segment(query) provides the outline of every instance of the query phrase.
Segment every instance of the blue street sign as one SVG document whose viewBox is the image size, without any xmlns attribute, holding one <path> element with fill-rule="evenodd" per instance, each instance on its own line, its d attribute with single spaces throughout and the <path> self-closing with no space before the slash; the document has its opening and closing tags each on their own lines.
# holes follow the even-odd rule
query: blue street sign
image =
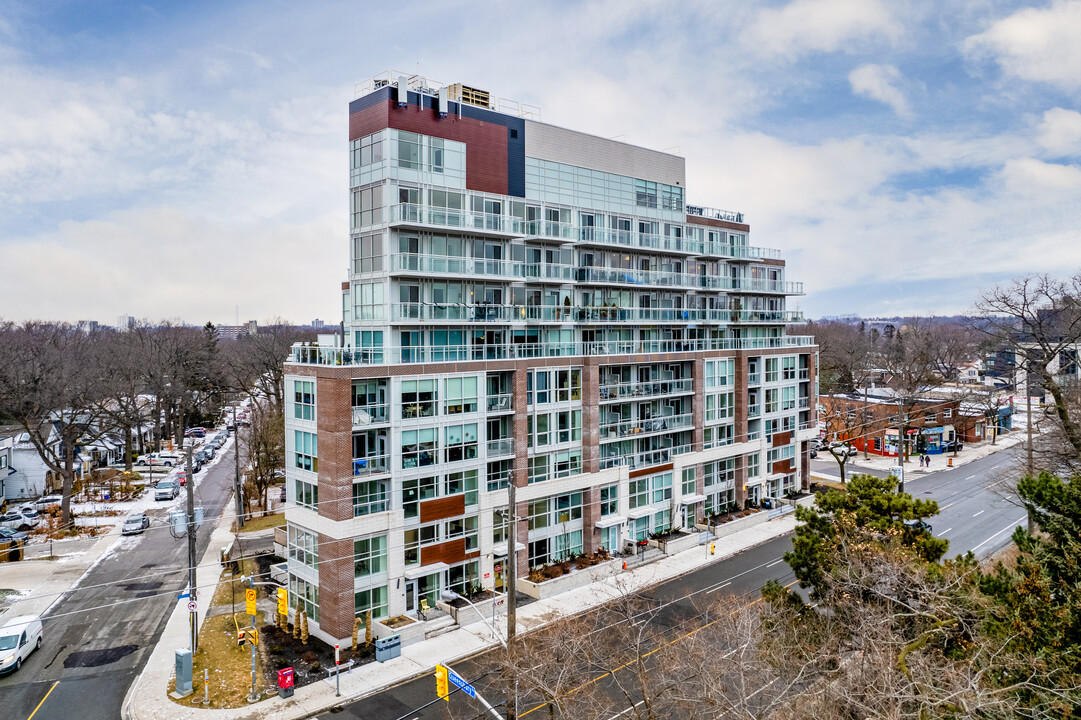
<svg viewBox="0 0 1081 720">
<path fill-rule="evenodd" d="M 448 678 L 450 682 L 472 698 L 476 698 L 476 692 L 473 686 L 467 682 L 448 667 Z"/>
<path fill-rule="evenodd" d="M 187 598 L 189 597 L 189 593 L 185 591 L 177 596 L 178 599 L 182 599 Z"/>
</svg>

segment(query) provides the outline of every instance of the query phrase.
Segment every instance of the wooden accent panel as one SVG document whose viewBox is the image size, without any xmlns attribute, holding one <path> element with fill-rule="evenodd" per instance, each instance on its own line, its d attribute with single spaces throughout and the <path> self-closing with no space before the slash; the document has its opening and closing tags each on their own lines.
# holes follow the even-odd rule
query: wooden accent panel
<svg viewBox="0 0 1081 720">
<path fill-rule="evenodd" d="M 674 464 L 669 462 L 668 464 L 656 466 L 639 470 L 631 471 L 629 474 L 629 478 L 634 478 L 647 475 L 673 470 Z"/>
<path fill-rule="evenodd" d="M 790 444 L 792 440 L 792 431 L 786 431 L 788 432 L 775 433 L 772 438 L 772 447 L 781 447 Z"/>
<path fill-rule="evenodd" d="M 449 565 L 461 562 L 467 559 L 464 537 L 449 541 L 421 548 L 421 565 L 428 565 L 439 562 L 443 562 Z"/>
<path fill-rule="evenodd" d="M 792 472 L 792 460 L 786 458 L 786 460 L 774 462 L 772 468 L 772 473 L 787 473 Z"/>
<path fill-rule="evenodd" d="M 686 219 L 688 223 L 707 226 L 734 230 L 738 231 L 749 232 L 750 228 L 749 224 L 738 223 L 693 215 L 687 215 Z"/>
<path fill-rule="evenodd" d="M 422 523 L 426 523 L 445 518 L 455 517 L 464 514 L 464 493 L 451 496 L 424 501 L 420 503 L 420 519 Z"/>
</svg>

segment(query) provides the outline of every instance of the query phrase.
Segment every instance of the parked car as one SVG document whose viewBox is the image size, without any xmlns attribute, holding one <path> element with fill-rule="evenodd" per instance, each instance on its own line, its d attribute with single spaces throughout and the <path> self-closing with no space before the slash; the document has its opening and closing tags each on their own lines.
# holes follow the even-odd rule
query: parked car
<svg viewBox="0 0 1081 720">
<path fill-rule="evenodd" d="M 177 475 L 177 480 L 178 484 L 182 487 L 186 485 L 187 475 L 186 471 L 182 470 Z"/>
<path fill-rule="evenodd" d="M 63 496 L 58 494 L 46 495 L 34 501 L 34 505 L 39 508 L 47 507 L 53 505 L 57 505 L 62 502 Z"/>
<path fill-rule="evenodd" d="M 838 441 L 835 441 L 830 443 L 828 447 L 830 452 L 836 454 L 843 454 L 850 457 L 858 454 L 858 450 L 850 444 Z"/>
<path fill-rule="evenodd" d="M 150 521 L 148 517 L 143 513 L 135 513 L 127 517 L 124 522 L 121 530 L 122 535 L 139 534 L 149 527 Z"/>
<path fill-rule="evenodd" d="M 11 509 L 6 513 L 0 517 L 0 527 L 4 527 L 26 532 L 27 531 L 38 526 L 41 521 L 39 513 L 30 505 L 25 505 Z"/>
<path fill-rule="evenodd" d="M 136 464 L 145 466 L 149 465 L 169 467 L 178 466 L 182 464 L 184 458 L 181 454 L 173 452 L 161 452 L 159 453 L 154 453 L 141 456 L 136 460 Z"/>
<path fill-rule="evenodd" d="M 932 526 L 928 523 L 921 519 L 910 519 L 902 521 L 906 527 L 916 532 L 925 532 L 929 534 L 932 532 Z"/>
<path fill-rule="evenodd" d="M 193 427 L 185 429 L 185 437 L 190 437 L 203 438 L 206 433 L 206 428 L 199 426 L 201 427 Z"/>
<path fill-rule="evenodd" d="M 158 482 L 155 487 L 154 496 L 155 501 L 160 500 L 171 500 L 176 498 L 179 493 L 179 485 L 175 482 L 167 479 Z"/>
<path fill-rule="evenodd" d="M 286 486 L 283 484 L 280 489 L 280 502 L 285 503 L 287 500 L 287 493 Z"/>
<path fill-rule="evenodd" d="M 959 439 L 942 443 L 942 448 L 944 452 L 948 452 L 959 451 L 963 450 L 963 440 Z"/>
<path fill-rule="evenodd" d="M 6 560 L 10 562 L 15 562 L 21 560 L 23 556 L 23 549 L 28 538 L 27 533 L 14 530 L 4 527 L 0 527 L 0 560 Z"/>
<path fill-rule="evenodd" d="M 813 447 L 809 450 L 809 454 L 810 458 L 816 458 L 818 454 L 817 449 Z"/>
<path fill-rule="evenodd" d="M 40 617 L 35 615 L 26 615 L 11 618 L 0 630 L 0 673 L 14 672 L 20 669 L 23 663 L 30 655 L 34 651 L 40 648 L 42 644 L 43 630 Z"/>
</svg>

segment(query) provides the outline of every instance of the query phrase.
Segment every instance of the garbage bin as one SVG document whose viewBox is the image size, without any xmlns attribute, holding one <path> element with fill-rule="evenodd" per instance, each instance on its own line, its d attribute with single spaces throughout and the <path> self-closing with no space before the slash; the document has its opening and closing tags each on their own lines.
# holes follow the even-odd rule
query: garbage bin
<svg viewBox="0 0 1081 720">
<path fill-rule="evenodd" d="M 399 657 L 401 653 L 401 636 L 398 634 L 375 640 L 375 653 L 377 662 L 385 662 L 391 659 Z"/>
</svg>

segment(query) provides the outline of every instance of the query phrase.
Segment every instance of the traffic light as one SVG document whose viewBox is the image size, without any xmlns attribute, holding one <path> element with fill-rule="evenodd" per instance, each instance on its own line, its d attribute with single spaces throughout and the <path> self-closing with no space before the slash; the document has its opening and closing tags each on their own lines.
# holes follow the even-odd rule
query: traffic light
<svg viewBox="0 0 1081 720">
<path fill-rule="evenodd" d="M 253 645 L 258 645 L 259 641 L 258 634 L 258 630 L 255 628 L 250 628 L 247 632 L 247 638 L 249 642 Z"/>
<path fill-rule="evenodd" d="M 243 646 L 246 644 L 245 631 L 240 629 L 237 634 L 237 646 Z"/>
<path fill-rule="evenodd" d="M 447 668 L 441 665 L 437 665 L 435 670 L 437 696 L 449 702 L 448 676 L 448 672 Z"/>
</svg>

